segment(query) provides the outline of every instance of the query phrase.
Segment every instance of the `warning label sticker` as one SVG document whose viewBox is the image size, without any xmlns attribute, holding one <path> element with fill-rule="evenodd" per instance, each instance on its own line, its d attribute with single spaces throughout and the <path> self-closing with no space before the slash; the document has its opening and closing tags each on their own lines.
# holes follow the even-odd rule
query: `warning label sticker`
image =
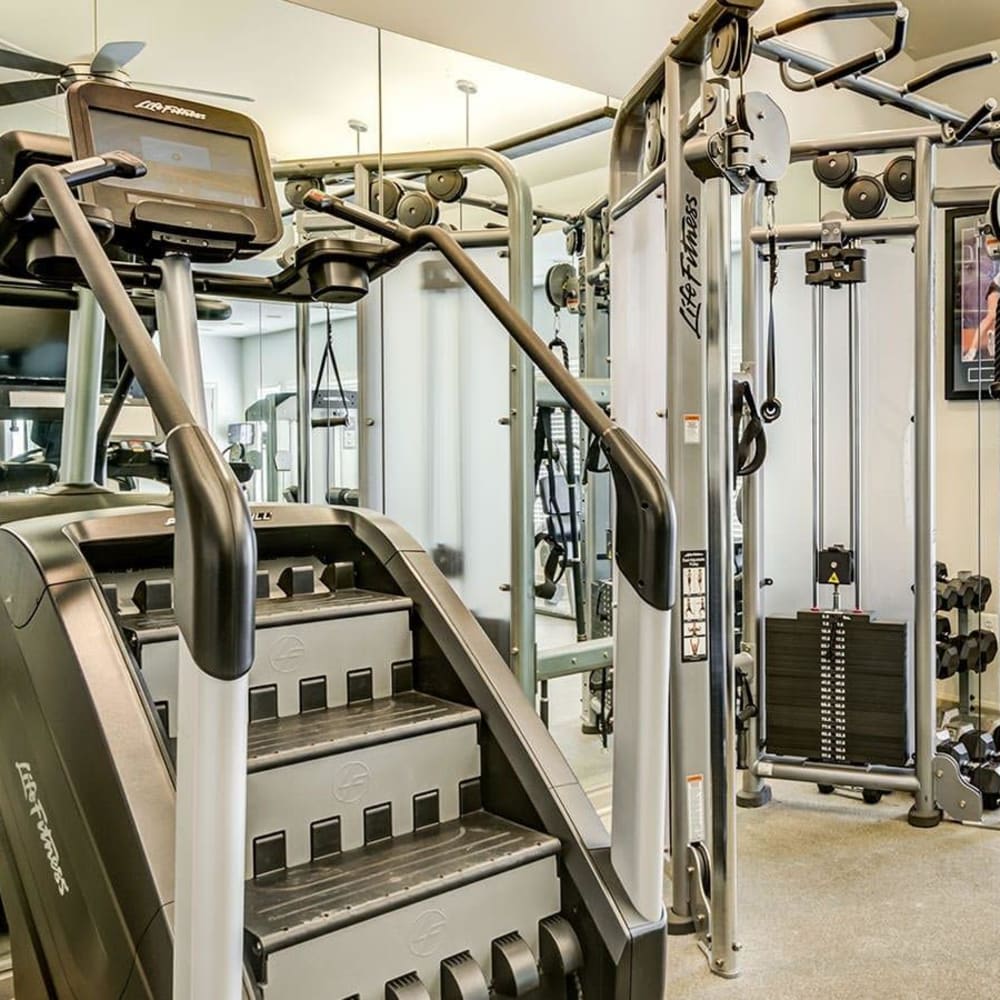
<svg viewBox="0 0 1000 1000">
<path fill-rule="evenodd" d="M 707 555 L 704 550 L 681 551 L 681 594 L 683 627 L 682 644 L 682 660 L 687 663 L 708 660 L 707 625 L 707 594 L 706 577 Z"/>
<path fill-rule="evenodd" d="M 689 843 L 697 843 L 706 841 L 705 816 L 705 796 L 704 791 L 705 779 L 703 774 L 695 774 L 686 776 L 688 803 Z"/>
<path fill-rule="evenodd" d="M 690 445 L 699 445 L 701 442 L 701 417 L 697 414 L 683 414 L 684 443 Z"/>
</svg>

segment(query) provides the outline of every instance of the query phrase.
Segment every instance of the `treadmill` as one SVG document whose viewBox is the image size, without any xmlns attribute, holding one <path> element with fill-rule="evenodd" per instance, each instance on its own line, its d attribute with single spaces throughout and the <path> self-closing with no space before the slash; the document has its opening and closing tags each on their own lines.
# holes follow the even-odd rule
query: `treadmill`
<svg viewBox="0 0 1000 1000">
<path fill-rule="evenodd" d="M 662 902 L 667 640 L 675 558 L 670 494 L 652 463 L 559 365 L 546 374 L 601 440 L 618 493 L 617 553 L 621 625 L 643 637 L 644 661 L 620 666 L 618 731 L 632 734 L 615 749 L 615 833 L 611 837 L 499 653 L 427 555 L 403 529 L 373 511 L 342 507 L 249 505 L 203 426 L 204 394 L 198 358 L 194 265 L 254 256 L 283 234 L 263 135 L 244 115 L 92 81 L 68 89 L 73 162 L 29 162 L 0 202 L 0 268 L 55 285 L 78 283 L 91 289 L 166 434 L 175 507 L 61 511 L 0 527 L 0 890 L 9 915 L 17 1000 L 56 998 L 324 1000 L 649 1000 L 665 993 L 666 921 Z M 381 243 L 333 240 L 308 245 L 275 281 L 275 290 L 322 299 L 363 294 L 370 280 L 437 234 L 398 226 Z M 124 285 L 137 269 L 109 260 L 108 249 L 135 255 L 158 280 L 162 358 L 153 346 Z M 460 271 L 543 371 L 552 354 L 465 257 Z M 354 211 L 314 191 L 317 211 Z M 359 211 L 354 223 L 378 230 L 384 222 Z"/>
</svg>

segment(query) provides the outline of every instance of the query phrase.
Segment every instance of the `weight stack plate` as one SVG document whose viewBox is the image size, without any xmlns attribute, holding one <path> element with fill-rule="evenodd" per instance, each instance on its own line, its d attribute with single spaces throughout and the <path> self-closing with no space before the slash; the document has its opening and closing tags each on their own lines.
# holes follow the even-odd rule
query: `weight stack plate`
<svg viewBox="0 0 1000 1000">
<path fill-rule="evenodd" d="M 775 755 L 799 757 L 824 763 L 904 766 L 911 757 L 908 676 L 909 636 L 906 622 L 873 622 L 869 616 L 828 611 L 804 611 L 795 618 L 774 617 L 766 620 L 767 679 L 765 695 L 767 751 Z"/>
<path fill-rule="evenodd" d="M 600 580 L 592 583 L 592 638 L 603 638 L 612 636 L 612 585 L 610 580 Z"/>
</svg>

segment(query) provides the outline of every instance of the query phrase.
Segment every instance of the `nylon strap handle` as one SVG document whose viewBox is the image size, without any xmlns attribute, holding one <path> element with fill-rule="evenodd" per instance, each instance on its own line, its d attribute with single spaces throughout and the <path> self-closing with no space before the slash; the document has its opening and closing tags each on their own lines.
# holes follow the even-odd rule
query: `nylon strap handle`
<svg viewBox="0 0 1000 1000">
<path fill-rule="evenodd" d="M 780 417 L 782 410 L 782 405 L 776 394 L 776 348 L 775 293 L 778 282 L 779 264 L 775 215 L 776 185 L 768 184 L 766 188 L 768 207 L 769 285 L 769 314 L 766 368 L 766 397 L 760 407 L 760 415 L 765 423 L 772 423 Z"/>
</svg>

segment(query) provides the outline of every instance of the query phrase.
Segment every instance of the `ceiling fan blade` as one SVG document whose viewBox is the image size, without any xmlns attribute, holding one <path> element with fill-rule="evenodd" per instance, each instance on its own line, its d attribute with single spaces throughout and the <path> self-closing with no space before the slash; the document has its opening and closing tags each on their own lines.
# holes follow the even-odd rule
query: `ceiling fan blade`
<svg viewBox="0 0 1000 1000">
<path fill-rule="evenodd" d="M 62 89 L 58 79 L 53 78 L 20 81 L 0 84 L 0 105 L 11 105 L 36 100 L 42 98 L 54 96 L 60 93 Z"/>
<path fill-rule="evenodd" d="M 61 76 L 67 68 L 59 63 L 29 54 L 2 47 L 0 47 L 0 67 L 56 76 Z"/>
<path fill-rule="evenodd" d="M 96 74 L 106 74 L 113 73 L 121 69 L 141 52 L 146 47 L 146 43 L 141 41 L 118 41 L 105 43 L 94 56 L 91 62 L 91 70 Z"/>
<path fill-rule="evenodd" d="M 140 81 L 130 81 L 133 86 L 148 88 L 155 91 L 162 90 L 174 91 L 198 95 L 253 103 L 256 99 L 248 96 L 169 84 L 144 82 Z"/>
</svg>

